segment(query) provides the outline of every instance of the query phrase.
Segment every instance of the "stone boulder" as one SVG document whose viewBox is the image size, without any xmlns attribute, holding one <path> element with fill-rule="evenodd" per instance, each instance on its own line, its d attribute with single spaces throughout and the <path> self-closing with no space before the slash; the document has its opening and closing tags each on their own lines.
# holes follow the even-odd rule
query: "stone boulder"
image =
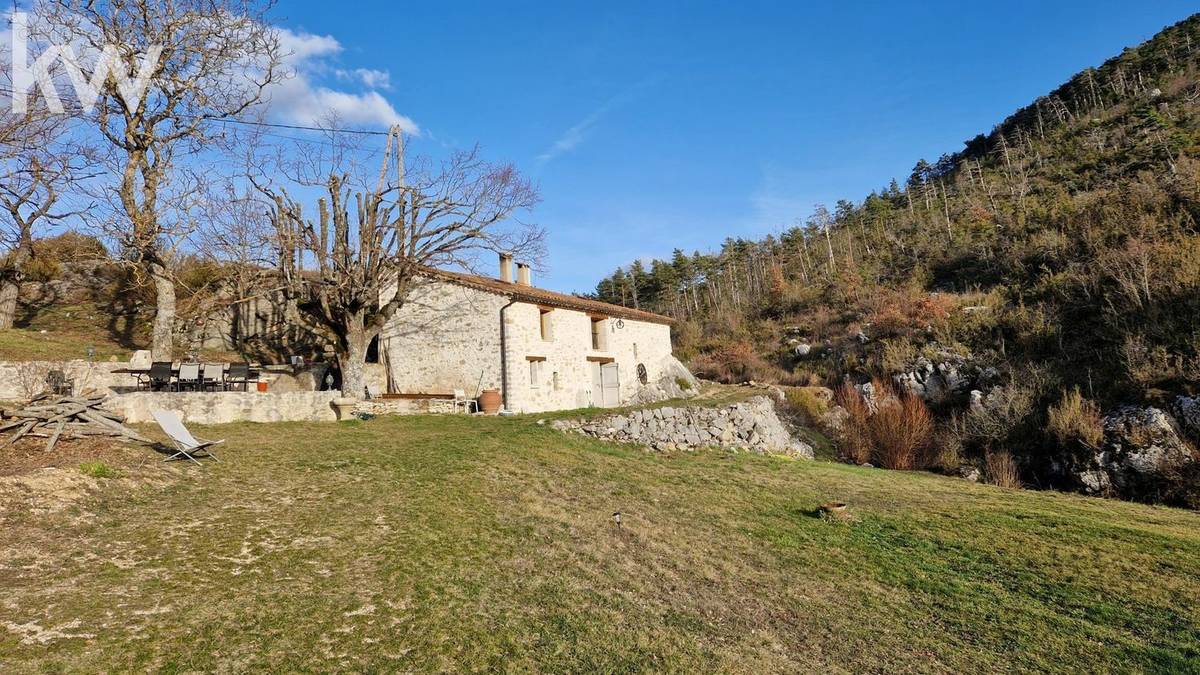
<svg viewBox="0 0 1200 675">
<path fill-rule="evenodd" d="M 661 374 L 658 378 L 640 386 L 629 403 L 639 405 L 674 399 L 689 398 L 698 394 L 700 390 L 700 382 L 679 360 L 672 355 L 667 355 L 658 364 L 658 370 Z"/>
<path fill-rule="evenodd" d="M 1087 492 L 1094 493 L 1114 492 L 1123 496 L 1134 497 L 1160 486 L 1167 473 L 1195 460 L 1194 452 L 1182 438 L 1176 421 L 1162 409 L 1152 407 L 1123 406 L 1104 417 L 1104 443 L 1074 471 L 1075 477 Z"/>
<path fill-rule="evenodd" d="M 998 374 L 994 369 L 981 367 L 970 358 L 944 349 L 939 349 L 932 357 L 920 356 L 908 370 L 897 375 L 893 379 L 900 388 L 920 397 L 929 403 L 939 403 L 952 399 L 965 397 L 973 390 L 985 390 L 998 379 Z"/>
<path fill-rule="evenodd" d="M 1178 396 L 1171 405 L 1171 411 L 1183 431 L 1191 440 L 1200 442 L 1200 397 Z"/>
</svg>

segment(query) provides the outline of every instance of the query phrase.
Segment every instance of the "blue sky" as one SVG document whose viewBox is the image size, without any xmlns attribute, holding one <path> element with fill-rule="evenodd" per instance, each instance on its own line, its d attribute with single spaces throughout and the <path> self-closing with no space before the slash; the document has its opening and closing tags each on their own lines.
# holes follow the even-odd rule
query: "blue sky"
<svg viewBox="0 0 1200 675">
<path fill-rule="evenodd" d="M 549 231 L 549 252 L 536 283 L 560 291 L 590 291 L 601 277 L 639 257 L 668 257 L 673 248 L 711 250 L 727 237 L 759 237 L 808 216 L 814 203 L 859 198 L 909 171 L 918 158 L 936 159 L 1085 67 L 1096 64 L 1196 11 L 1188 2 L 822 3 L 782 2 L 562 2 L 418 3 L 287 0 L 275 19 L 320 53 L 320 68 L 309 68 L 307 87 L 345 90 L 362 126 L 399 121 L 419 129 L 416 148 L 431 153 L 480 143 L 489 158 L 512 161 L 540 185 L 543 201 L 530 217 Z"/>
</svg>

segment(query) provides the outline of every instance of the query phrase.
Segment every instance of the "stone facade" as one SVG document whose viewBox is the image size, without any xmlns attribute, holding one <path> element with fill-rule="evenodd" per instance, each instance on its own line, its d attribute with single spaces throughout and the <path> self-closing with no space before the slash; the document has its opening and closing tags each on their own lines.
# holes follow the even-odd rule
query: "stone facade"
<svg viewBox="0 0 1200 675">
<path fill-rule="evenodd" d="M 668 394 L 647 395 L 664 390 L 664 377 L 672 382 L 687 370 L 671 355 L 670 323 L 629 318 L 541 303 L 521 297 L 522 287 L 510 283 L 516 297 L 506 294 L 505 289 L 481 289 L 446 280 L 430 281 L 411 292 L 410 299 L 386 327 L 380 340 L 384 361 L 390 373 L 392 390 L 399 393 L 449 393 L 458 388 L 473 397 L 479 389 L 501 389 L 507 409 L 516 412 L 536 412 L 659 400 Z M 608 384 L 610 398 L 605 398 L 603 378 L 614 377 Z M 593 347 L 593 330 L 598 331 L 599 349 Z M 624 308 L 611 307 L 615 315 Z"/>
<path fill-rule="evenodd" d="M 393 391 L 399 393 L 452 393 L 456 388 L 475 396 L 477 389 L 501 389 L 500 336 L 500 313 L 508 299 L 449 283 L 439 282 L 421 285 L 411 291 L 405 305 L 385 327 L 380 336 L 381 357 L 389 372 Z"/>
<path fill-rule="evenodd" d="M 650 408 L 597 419 L 555 421 L 551 425 L 558 430 L 581 433 L 606 440 L 639 444 L 660 451 L 681 449 L 692 450 L 704 447 L 722 447 L 766 454 L 780 454 L 809 459 L 814 457 L 813 447 L 795 439 L 777 415 L 771 398 L 761 396 L 715 409 L 695 406 Z"/>
</svg>

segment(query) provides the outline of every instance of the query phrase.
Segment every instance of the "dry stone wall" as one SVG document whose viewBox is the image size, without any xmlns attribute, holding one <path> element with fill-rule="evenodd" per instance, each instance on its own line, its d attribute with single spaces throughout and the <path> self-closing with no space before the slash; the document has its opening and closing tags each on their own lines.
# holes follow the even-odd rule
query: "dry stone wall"
<svg viewBox="0 0 1200 675">
<path fill-rule="evenodd" d="M 599 418 L 555 421 L 552 426 L 559 430 L 583 434 L 606 440 L 639 444 L 661 451 L 681 449 L 688 450 L 706 447 L 722 447 L 766 454 L 782 454 L 809 459 L 813 458 L 813 447 L 795 439 L 776 413 L 773 402 L 768 397 L 756 397 L 745 401 L 717 408 L 695 406 L 650 408 Z"/>
</svg>

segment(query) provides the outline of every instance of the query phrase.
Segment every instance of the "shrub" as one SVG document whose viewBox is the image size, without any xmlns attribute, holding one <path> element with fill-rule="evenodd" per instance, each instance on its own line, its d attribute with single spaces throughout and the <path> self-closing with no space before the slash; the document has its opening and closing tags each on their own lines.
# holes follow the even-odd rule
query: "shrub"
<svg viewBox="0 0 1200 675">
<path fill-rule="evenodd" d="M 838 450 L 843 459 L 859 464 L 868 463 L 871 459 L 871 445 L 868 428 L 870 409 L 852 383 L 845 382 L 835 395 L 835 401 L 848 413 L 838 436 Z"/>
<path fill-rule="evenodd" d="M 95 237 L 72 231 L 68 231 L 57 236 L 37 240 L 34 245 L 36 256 L 69 263 L 91 260 L 105 260 L 108 256 L 108 252 L 102 242 Z"/>
<path fill-rule="evenodd" d="M 676 377 L 675 380 L 676 384 L 681 390 L 686 391 L 691 390 L 692 386 L 691 382 L 685 378 L 681 377 Z"/>
<path fill-rule="evenodd" d="M 57 279 L 61 275 L 62 269 L 61 265 L 57 259 L 44 255 L 39 255 L 30 259 L 24 266 L 23 271 L 26 281 L 41 283 L 45 283 Z"/>
<path fill-rule="evenodd" d="M 876 410 L 872 413 L 871 408 L 852 384 L 845 383 L 836 394 L 836 400 L 848 413 L 839 440 L 839 449 L 844 459 L 860 464 L 868 462 L 890 469 L 910 470 L 928 467 L 932 460 L 934 425 L 931 413 L 922 399 L 910 393 L 897 393 L 892 386 L 879 380 L 872 382 Z"/>
<path fill-rule="evenodd" d="M 812 390 L 804 388 L 792 388 L 785 391 L 787 408 L 806 426 L 816 426 L 820 424 L 827 410 L 827 404 L 814 394 Z"/>
<path fill-rule="evenodd" d="M 924 401 L 915 395 L 906 392 L 880 403 L 877 411 L 870 419 L 869 425 L 874 459 L 879 465 L 889 469 L 910 470 L 927 467 L 930 462 L 929 452 L 932 447 L 934 427 L 932 417 Z"/>
<path fill-rule="evenodd" d="M 1076 442 L 1088 448 L 1098 449 L 1103 441 L 1104 433 L 1102 415 L 1097 404 L 1083 397 L 1078 387 L 1065 392 L 1060 402 L 1049 409 L 1048 418 L 1048 430 L 1062 446 L 1068 446 Z"/>
<path fill-rule="evenodd" d="M 984 476 L 987 483 L 1005 488 L 1022 488 L 1018 466 L 1011 454 L 1005 451 L 987 452 L 985 456 Z"/>
</svg>

